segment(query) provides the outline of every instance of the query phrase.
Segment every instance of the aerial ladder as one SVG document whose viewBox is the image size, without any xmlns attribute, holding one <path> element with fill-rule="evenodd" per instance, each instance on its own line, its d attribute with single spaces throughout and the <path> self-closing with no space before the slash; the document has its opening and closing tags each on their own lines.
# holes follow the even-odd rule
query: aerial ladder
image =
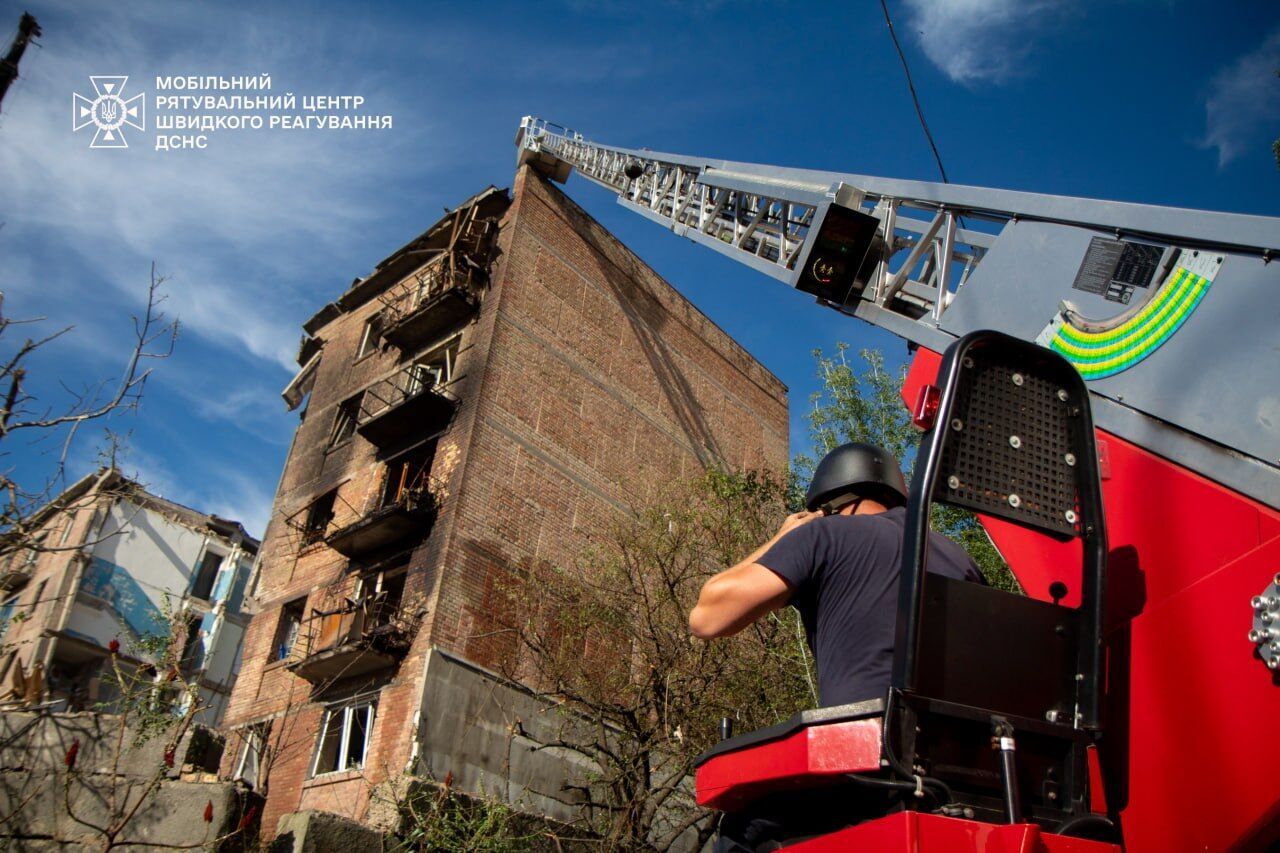
<svg viewBox="0 0 1280 853">
<path fill-rule="evenodd" d="M 824 783 L 915 789 L 892 813 L 795 845 L 795 850 L 1190 850 L 1267 849 L 1280 842 L 1280 336 L 1280 219 L 734 162 L 605 145 L 539 118 L 525 117 L 517 134 L 518 161 L 561 183 L 574 171 L 615 194 L 620 206 L 814 297 L 819 303 L 902 336 L 914 353 L 902 396 L 924 432 L 909 504 L 894 678 L 886 703 L 805 712 L 772 730 L 730 737 L 702 758 L 698 772 L 698 802 L 729 813 L 747 812 L 801 791 L 811 804 Z M 1027 594 L 959 591 L 926 577 L 918 547 L 934 500 L 973 509 Z"/>
</svg>

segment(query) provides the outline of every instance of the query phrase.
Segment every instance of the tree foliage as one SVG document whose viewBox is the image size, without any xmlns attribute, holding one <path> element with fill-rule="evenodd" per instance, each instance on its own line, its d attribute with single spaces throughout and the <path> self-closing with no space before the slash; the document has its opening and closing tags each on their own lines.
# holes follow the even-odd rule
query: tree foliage
<svg viewBox="0 0 1280 853">
<path fill-rule="evenodd" d="M 790 608 L 760 621 L 730 642 L 703 642 L 690 637 L 687 619 L 704 581 L 714 573 L 738 561 L 773 533 L 786 508 L 784 482 L 765 474 L 712 472 L 670 486 L 615 526 L 609 538 L 572 570 L 550 570 L 518 589 L 526 612 L 533 614 L 517 629 L 544 696 L 566 704 L 561 737 L 540 747 L 567 750 L 586 758 L 599 771 L 571 794 L 588 807 L 590 829 L 611 850 L 667 849 L 685 832 L 705 841 L 711 834 L 713 816 L 694 805 L 691 779 L 696 756 L 717 742 L 719 719 L 730 716 L 742 731 L 771 725 L 816 702 L 800 621 Z"/>
<path fill-rule="evenodd" d="M 902 401 L 901 392 L 906 373 L 905 367 L 895 371 L 886 368 L 880 351 L 863 349 L 856 360 L 851 358 L 847 344 L 839 343 L 833 356 L 815 349 L 814 356 L 823 385 L 811 398 L 812 409 L 807 416 L 814 455 L 799 454 L 794 458 L 790 488 L 790 504 L 797 509 L 803 502 L 803 489 L 811 477 L 817 460 L 834 447 L 847 442 L 865 442 L 883 447 L 901 461 L 909 482 L 920 435 Z M 936 504 L 932 514 L 933 527 L 961 544 L 976 562 L 991 585 L 1011 591 L 1021 591 L 1017 581 L 973 514 L 953 506 Z"/>
</svg>

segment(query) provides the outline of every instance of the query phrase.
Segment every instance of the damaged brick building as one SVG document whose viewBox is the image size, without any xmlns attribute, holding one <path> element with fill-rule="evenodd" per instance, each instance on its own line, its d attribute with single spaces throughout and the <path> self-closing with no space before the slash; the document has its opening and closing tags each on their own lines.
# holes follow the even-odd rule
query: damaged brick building
<svg viewBox="0 0 1280 853">
<path fill-rule="evenodd" d="M 292 406 L 305 406 L 283 473 L 259 562 L 257 610 L 246 635 L 242 667 L 224 723 L 230 735 L 222 773 L 245 778 L 268 795 L 262 826 L 270 834 L 283 814 L 313 808 L 367 821 L 375 786 L 405 773 L 451 775 L 461 787 L 492 792 L 496 780 L 528 808 L 565 818 L 546 791 L 574 769 L 543 766 L 550 756 L 493 752 L 507 703 L 530 701 L 489 673 L 510 671 L 517 644 L 493 620 L 509 571 L 534 564 L 568 566 L 646 489 L 713 464 L 780 471 L 787 458 L 786 387 L 559 190 L 524 168 L 510 193 L 492 187 L 469 199 L 306 322 L 298 375 L 284 394 Z"/>
</svg>

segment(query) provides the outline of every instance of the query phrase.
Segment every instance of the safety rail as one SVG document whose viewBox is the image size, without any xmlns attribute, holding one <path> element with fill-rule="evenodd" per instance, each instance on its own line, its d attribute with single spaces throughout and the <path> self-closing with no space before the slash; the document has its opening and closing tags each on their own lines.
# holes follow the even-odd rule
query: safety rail
<svg viewBox="0 0 1280 853">
<path fill-rule="evenodd" d="M 345 599 L 330 608 L 315 608 L 302 622 L 299 634 L 286 659 L 288 667 L 303 678 L 314 681 L 354 676 L 391 665 L 408 651 L 414 632 L 413 622 L 399 600 L 391 600 L 380 593 L 357 599 Z"/>
<path fill-rule="evenodd" d="M 445 294 L 455 292 L 464 297 L 477 298 L 483 286 L 482 276 L 477 266 L 455 252 L 445 252 L 410 277 L 390 288 L 378 298 L 384 306 L 379 323 L 384 337 L 393 338 L 397 329 L 419 311 Z"/>
<path fill-rule="evenodd" d="M 424 394 L 441 394 L 440 376 L 431 368 L 418 364 L 409 364 L 394 374 L 366 388 L 361 401 L 358 426 L 363 426 L 414 399 Z"/>
</svg>

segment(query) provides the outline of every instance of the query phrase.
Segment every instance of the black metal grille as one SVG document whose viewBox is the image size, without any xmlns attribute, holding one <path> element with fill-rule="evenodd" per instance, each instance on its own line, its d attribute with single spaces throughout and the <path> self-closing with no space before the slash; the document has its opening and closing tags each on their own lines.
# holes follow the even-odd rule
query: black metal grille
<svg viewBox="0 0 1280 853">
<path fill-rule="evenodd" d="M 933 498 L 1063 535 L 1079 535 L 1080 527 L 1076 480 L 1080 442 L 1075 439 L 1080 427 L 1078 390 L 1064 388 L 1064 384 L 1036 373 L 1036 364 L 1005 362 L 996 348 L 975 348 L 964 359 L 952 409 L 947 413 L 946 434 Z"/>
</svg>

